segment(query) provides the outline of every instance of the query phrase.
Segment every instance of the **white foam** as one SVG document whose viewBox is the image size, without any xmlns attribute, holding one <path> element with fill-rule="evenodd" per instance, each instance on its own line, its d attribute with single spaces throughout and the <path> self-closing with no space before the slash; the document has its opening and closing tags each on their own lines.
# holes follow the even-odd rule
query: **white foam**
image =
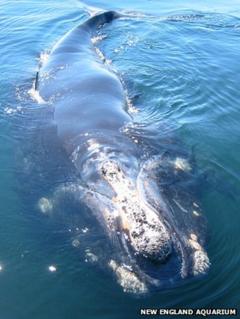
<svg viewBox="0 0 240 319">
<path fill-rule="evenodd" d="M 43 53 L 42 51 L 39 58 L 39 62 L 41 66 L 42 65 L 47 62 L 47 61 L 49 57 L 49 53 L 45 51 Z"/>
<path fill-rule="evenodd" d="M 191 247 L 194 251 L 193 256 L 193 274 L 196 276 L 201 274 L 205 274 L 209 268 L 210 264 L 210 262 L 208 256 L 206 252 L 203 248 L 198 241 L 198 238 L 196 234 L 192 233 L 191 233 L 188 241 Z"/>
<path fill-rule="evenodd" d="M 193 274 L 196 275 L 205 274 L 208 270 L 210 266 L 210 262 L 206 252 L 203 250 L 196 250 L 194 253 L 194 259 L 193 270 Z"/>
<path fill-rule="evenodd" d="M 133 104 L 131 100 L 127 95 L 127 91 L 126 93 L 126 100 L 128 108 L 128 112 L 132 114 L 135 114 L 139 112 L 139 111 Z"/>
<path fill-rule="evenodd" d="M 22 107 L 20 106 L 15 107 L 17 108 L 12 108 L 8 106 L 9 107 L 5 107 L 4 109 L 4 113 L 8 114 L 9 115 L 10 115 L 21 112 L 22 111 Z"/>
<path fill-rule="evenodd" d="M 34 85 L 35 87 L 35 81 L 33 85 L 33 86 L 28 92 L 31 98 L 39 104 L 46 104 L 46 102 L 41 96 L 38 90 L 35 90 Z"/>
<path fill-rule="evenodd" d="M 93 139 L 91 139 L 87 141 L 88 146 L 89 144 L 88 149 L 89 152 L 95 151 L 98 151 L 99 150 L 101 145 L 95 140 Z"/>
<path fill-rule="evenodd" d="M 92 37 L 91 40 L 93 44 L 95 44 L 101 41 L 107 37 L 106 35 L 97 35 L 99 36 Z"/>
<path fill-rule="evenodd" d="M 189 162 L 185 159 L 180 157 L 177 157 L 174 162 L 174 166 L 176 170 L 180 170 L 188 172 L 189 171 L 191 171 L 191 167 Z"/>
<path fill-rule="evenodd" d="M 134 272 L 130 268 L 123 265 L 119 265 L 115 260 L 110 260 L 109 265 L 109 267 L 113 270 L 117 277 L 118 282 L 121 286 L 123 288 L 124 292 L 132 293 L 137 294 L 135 293 L 139 293 L 143 294 L 148 292 L 148 290 L 146 284 L 139 279 Z"/>
</svg>

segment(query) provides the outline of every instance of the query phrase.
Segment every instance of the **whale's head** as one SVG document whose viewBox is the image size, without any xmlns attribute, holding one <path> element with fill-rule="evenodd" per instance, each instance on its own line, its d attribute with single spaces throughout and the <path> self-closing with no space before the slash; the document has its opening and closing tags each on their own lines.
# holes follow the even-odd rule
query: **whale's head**
<svg viewBox="0 0 240 319">
<path fill-rule="evenodd" d="M 156 170 L 160 162 L 154 159 L 142 166 L 136 178 L 127 172 L 126 167 L 115 160 L 105 160 L 100 166 L 101 173 L 103 178 L 110 186 L 113 191 L 112 201 L 115 221 L 113 229 L 109 228 L 109 232 L 113 231 L 118 233 L 123 244 L 122 246 L 128 258 L 123 259 L 132 266 L 131 270 L 121 265 L 121 262 L 117 267 L 115 261 L 109 264 L 117 274 L 121 283 L 121 273 L 124 277 L 127 273 L 131 278 L 130 283 L 136 278 L 147 287 L 155 287 L 168 286 L 174 284 L 176 279 L 202 275 L 206 273 L 209 267 L 209 259 L 203 247 L 204 241 L 202 237 L 201 229 L 203 221 L 200 216 L 195 216 L 197 210 L 192 210 L 190 215 L 188 209 L 184 209 L 178 199 L 171 195 L 177 207 L 173 207 L 162 194 L 156 182 L 157 177 Z M 189 172 L 189 166 L 186 160 L 178 157 L 173 161 L 163 164 L 162 168 L 164 172 L 174 167 L 175 171 L 175 175 L 184 170 Z M 126 286 L 126 280 L 122 281 Z"/>
<path fill-rule="evenodd" d="M 204 236 L 205 228 L 197 205 L 187 192 L 175 187 L 175 183 L 185 180 L 191 169 L 187 160 L 179 157 L 171 158 L 154 157 L 141 162 L 140 163 L 131 143 L 127 144 L 125 140 L 119 140 L 118 144 L 110 139 L 104 144 L 100 138 L 88 138 L 83 148 L 78 147 L 73 153 L 72 158 L 75 166 L 78 170 L 84 189 L 82 199 L 96 218 L 99 224 L 109 239 L 112 247 L 107 263 L 110 268 L 117 275 L 118 280 L 125 290 L 132 292 L 145 292 L 153 287 L 168 287 L 178 282 L 180 278 L 185 278 L 205 274 L 209 266 L 209 260 L 203 247 L 205 242 Z M 124 148 L 124 153 L 118 150 Z"/>
<path fill-rule="evenodd" d="M 112 200 L 114 203 L 118 224 L 119 230 L 123 232 L 128 244 L 135 254 L 157 261 L 163 261 L 172 253 L 172 244 L 171 235 L 169 231 L 162 221 L 158 213 L 154 209 L 144 201 L 136 186 L 136 181 L 129 178 L 116 161 L 108 160 L 101 165 L 101 172 L 103 177 L 112 188 L 114 192 L 114 196 Z"/>
</svg>

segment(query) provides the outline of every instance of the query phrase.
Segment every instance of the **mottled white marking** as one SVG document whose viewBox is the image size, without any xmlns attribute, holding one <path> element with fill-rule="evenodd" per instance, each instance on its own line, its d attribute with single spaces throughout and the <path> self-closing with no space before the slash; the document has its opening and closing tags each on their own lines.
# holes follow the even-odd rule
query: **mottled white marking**
<svg viewBox="0 0 240 319">
<path fill-rule="evenodd" d="M 111 186 L 116 194 L 116 195 L 112 200 L 116 207 L 116 216 L 119 216 L 122 225 L 122 229 L 128 233 L 128 239 L 136 252 L 140 253 L 144 256 L 160 260 L 164 260 L 171 252 L 172 249 L 170 236 L 165 226 L 161 221 L 156 211 L 145 204 L 145 203 L 132 180 L 127 177 L 116 163 L 112 161 L 106 161 L 102 166 L 102 173 L 104 178 Z M 107 225 L 109 220 L 107 219 Z"/>
<path fill-rule="evenodd" d="M 191 239 L 197 241 L 198 239 L 197 235 L 193 233 L 190 234 Z"/>
</svg>

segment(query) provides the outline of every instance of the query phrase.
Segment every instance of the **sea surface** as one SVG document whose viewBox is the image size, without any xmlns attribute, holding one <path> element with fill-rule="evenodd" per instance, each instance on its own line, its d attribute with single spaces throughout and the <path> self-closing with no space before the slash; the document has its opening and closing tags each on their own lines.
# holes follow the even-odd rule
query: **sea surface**
<svg viewBox="0 0 240 319">
<path fill-rule="evenodd" d="M 119 319 L 133 319 L 139 317 L 140 308 L 219 308 L 240 307 L 240 103 L 240 1 L 216 0 L 208 1 L 166 0 L 100 0 L 83 2 L 75 0 L 0 0 L 0 64 L 1 68 L 0 77 L 0 319 Z M 135 123 L 157 127 L 155 137 L 161 139 L 166 132 L 181 145 L 192 151 L 198 170 L 198 193 L 202 211 L 208 222 L 207 250 L 211 263 L 210 271 L 206 276 L 198 280 L 187 281 L 181 285 L 171 289 L 159 291 L 146 296 L 138 297 L 125 293 L 109 273 L 98 267 L 86 247 L 81 247 L 81 237 L 88 231 L 87 226 L 67 217 L 49 218 L 39 211 L 37 204 L 40 196 L 55 189 L 53 184 L 64 180 L 67 165 L 51 174 L 51 163 L 62 162 L 52 148 L 51 154 L 44 152 L 44 145 L 37 133 L 44 116 L 40 107 L 30 94 L 39 62 L 65 33 L 89 17 L 89 13 L 104 10 L 112 9 L 129 14 L 129 17 L 105 26 L 98 34 L 100 40 L 97 45 L 111 65 L 121 76 L 129 88 L 138 98 L 133 101 L 138 111 L 134 116 Z M 46 172 L 36 170 L 40 153 L 41 162 L 46 161 Z M 79 242 L 74 241 L 76 233 L 81 234 Z"/>
</svg>

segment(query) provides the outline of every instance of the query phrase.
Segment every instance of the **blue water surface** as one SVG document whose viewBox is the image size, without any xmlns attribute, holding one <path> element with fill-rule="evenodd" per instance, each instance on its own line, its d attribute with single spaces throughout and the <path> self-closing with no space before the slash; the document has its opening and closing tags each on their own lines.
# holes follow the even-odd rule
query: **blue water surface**
<svg viewBox="0 0 240 319">
<path fill-rule="evenodd" d="M 240 274 L 239 270 L 240 258 L 240 195 L 240 124 L 240 86 L 240 2 L 236 0 L 191 1 L 183 0 L 164 1 L 152 0 L 81 1 L 73 0 L 1 0 L 0 39 L 0 177 L 0 319 L 72 319 L 79 318 L 128 319 L 139 318 L 139 308 L 196 307 L 213 308 L 240 307 Z M 90 223 L 80 224 L 73 218 L 48 218 L 37 210 L 37 200 L 45 191 L 53 189 L 57 179 L 64 180 L 63 173 L 68 167 L 61 169 L 53 181 L 43 176 L 53 176 L 48 164 L 48 172 L 37 172 L 39 182 L 34 182 L 30 175 L 24 174 L 32 165 L 23 153 L 27 151 L 33 154 L 42 147 L 39 139 L 32 139 L 33 134 L 42 116 L 41 109 L 31 98 L 29 91 L 33 84 L 40 56 L 49 51 L 59 38 L 72 28 L 88 18 L 90 12 L 96 12 L 100 9 L 114 9 L 132 16 L 104 27 L 99 33 L 104 39 L 97 44 L 111 64 L 129 86 L 129 90 L 139 95 L 135 105 L 139 111 L 135 116 L 135 122 L 160 128 L 155 132 L 159 139 L 168 132 L 193 152 L 199 171 L 199 197 L 203 213 L 208 221 L 208 244 L 207 249 L 211 263 L 210 274 L 199 280 L 188 281 L 179 287 L 157 292 L 145 297 L 137 298 L 124 292 L 111 275 L 85 258 L 83 247 L 73 247 L 72 242 L 76 233 Z M 57 161 L 54 151 L 49 156 L 41 151 L 48 161 Z M 48 271 L 51 264 L 57 268 L 56 272 Z"/>
</svg>

